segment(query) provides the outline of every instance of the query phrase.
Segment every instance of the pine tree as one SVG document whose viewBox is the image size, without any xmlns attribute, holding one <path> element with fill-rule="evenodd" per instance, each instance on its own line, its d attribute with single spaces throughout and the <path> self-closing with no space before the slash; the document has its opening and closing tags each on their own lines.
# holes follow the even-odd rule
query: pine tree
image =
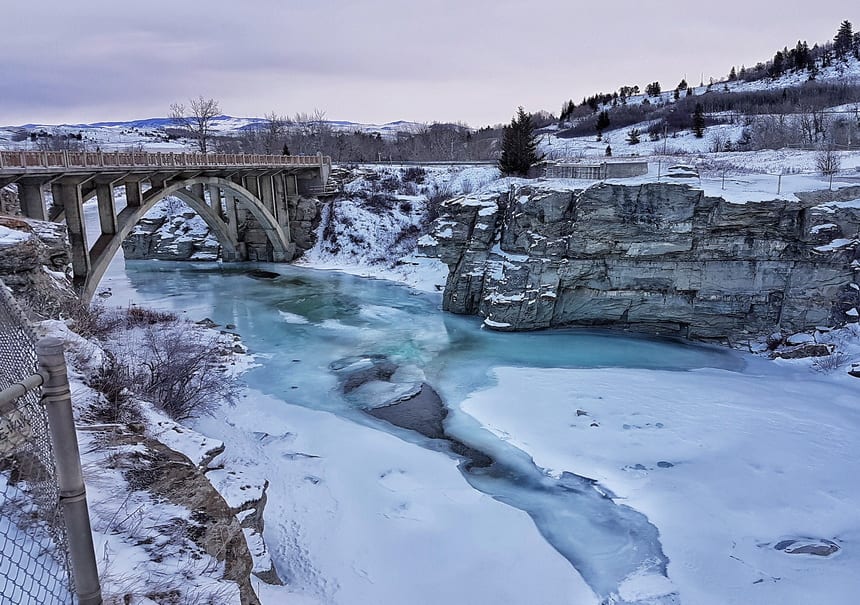
<svg viewBox="0 0 860 605">
<path fill-rule="evenodd" d="M 692 117 L 693 131 L 696 138 L 703 138 L 705 127 L 705 119 L 702 103 L 697 103 L 694 110 Z"/>
<path fill-rule="evenodd" d="M 735 67 L 733 66 L 728 76 L 728 80 L 731 81 L 736 81 L 737 79 L 737 73 Z"/>
<path fill-rule="evenodd" d="M 599 113 L 597 118 L 596 129 L 599 135 L 610 125 L 610 119 L 608 111 L 604 110 Z"/>
<path fill-rule="evenodd" d="M 543 158 L 537 152 L 537 139 L 535 135 L 531 114 L 525 113 L 524 108 L 520 106 L 515 117 L 511 121 L 510 125 L 505 127 L 502 142 L 502 151 L 498 166 L 502 173 L 526 176 L 531 167 Z"/>
<path fill-rule="evenodd" d="M 782 51 L 777 51 L 774 57 L 770 70 L 770 75 L 775 78 L 779 77 L 783 73 L 784 69 L 784 56 Z"/>
<path fill-rule="evenodd" d="M 845 57 L 848 53 L 852 51 L 853 41 L 853 30 L 852 25 L 848 20 L 844 20 L 841 24 L 839 29 L 834 38 L 834 50 L 838 58 L 839 57 Z"/>
<path fill-rule="evenodd" d="M 638 128 L 633 128 L 628 132 L 627 141 L 629 145 L 634 145 L 640 143 L 640 132 Z"/>
</svg>

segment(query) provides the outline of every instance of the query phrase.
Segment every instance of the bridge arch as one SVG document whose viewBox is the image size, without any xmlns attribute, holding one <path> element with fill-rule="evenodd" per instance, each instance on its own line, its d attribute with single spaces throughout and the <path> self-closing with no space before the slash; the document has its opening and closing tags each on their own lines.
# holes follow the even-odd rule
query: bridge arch
<svg viewBox="0 0 860 605">
<path fill-rule="evenodd" d="M 248 210 L 263 228 L 273 248 L 273 260 L 278 263 L 290 260 L 293 250 L 284 227 L 279 224 L 276 218 L 254 194 L 241 185 L 231 180 L 214 176 L 196 176 L 169 181 L 165 184 L 155 184 L 142 194 L 140 206 L 128 206 L 116 216 L 116 233 L 101 235 L 90 251 L 90 268 L 83 285 L 82 297 L 86 300 L 91 300 L 99 283 L 122 243 L 129 235 L 146 213 L 150 211 L 158 202 L 169 196 L 175 196 L 184 202 L 201 217 L 219 241 L 225 260 L 241 260 L 244 254 L 235 229 L 231 229 L 215 209 L 210 206 L 190 189 L 193 185 L 205 185 L 217 187 L 232 195 L 237 205 Z"/>
</svg>

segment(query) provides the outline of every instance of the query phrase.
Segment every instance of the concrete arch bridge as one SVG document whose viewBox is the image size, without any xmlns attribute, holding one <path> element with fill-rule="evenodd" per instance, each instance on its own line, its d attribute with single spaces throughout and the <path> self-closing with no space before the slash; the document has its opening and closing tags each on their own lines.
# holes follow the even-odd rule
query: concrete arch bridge
<svg viewBox="0 0 860 605">
<path fill-rule="evenodd" d="M 50 186 L 54 204 L 51 219 L 65 218 L 72 250 L 74 282 L 84 298 L 89 301 L 116 252 L 141 218 L 159 201 L 168 196 L 179 197 L 201 216 L 219 240 L 225 261 L 254 260 L 287 262 L 296 255 L 294 239 L 300 197 L 328 194 L 331 158 L 327 156 L 292 156 L 201 153 L 61 152 L 34 152 L 0 151 L 0 187 L 13 183 L 17 185 L 22 213 L 31 219 L 49 220 L 44 195 Z M 97 198 L 100 233 L 89 246 L 83 212 L 83 203 L 93 197 Z M 118 212 L 115 191 L 124 187 L 126 205 Z M 249 223 L 255 225 L 255 229 L 243 229 Z"/>
</svg>

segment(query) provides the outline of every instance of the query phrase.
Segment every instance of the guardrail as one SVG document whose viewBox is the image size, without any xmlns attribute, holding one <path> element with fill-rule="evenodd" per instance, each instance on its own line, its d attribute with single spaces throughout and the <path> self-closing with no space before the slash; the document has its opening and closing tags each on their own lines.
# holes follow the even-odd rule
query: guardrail
<svg viewBox="0 0 860 605">
<path fill-rule="evenodd" d="M 36 342 L 23 314 L 0 280 L 0 360 L 4 369 L 0 376 L 0 563 L 0 601 L 11 604 L 48 603 L 77 603 L 81 605 L 100 605 L 102 600 L 74 421 L 62 339 L 46 338 Z"/>
<path fill-rule="evenodd" d="M 331 157 L 319 154 L 311 156 L 294 156 L 254 154 L 129 152 L 20 151 L 0 151 L 0 169 L 72 169 L 101 168 L 158 168 L 269 167 L 274 168 L 331 165 Z"/>
</svg>

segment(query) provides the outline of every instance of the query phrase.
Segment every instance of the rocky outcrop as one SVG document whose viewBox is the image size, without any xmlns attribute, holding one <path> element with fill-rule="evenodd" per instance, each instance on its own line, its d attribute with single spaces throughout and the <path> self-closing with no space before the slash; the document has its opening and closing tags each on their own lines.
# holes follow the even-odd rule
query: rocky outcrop
<svg viewBox="0 0 860 605">
<path fill-rule="evenodd" d="M 16 192 L 9 188 L 0 188 L 0 214 L 16 215 L 20 215 L 20 207 L 18 197 Z"/>
<path fill-rule="evenodd" d="M 0 278 L 28 311 L 41 318 L 55 317 L 76 298 L 68 278 L 71 255 L 65 225 L 0 215 Z"/>
<path fill-rule="evenodd" d="M 122 244 L 125 259 L 134 260 L 149 259 L 162 260 L 217 260 L 221 253 L 220 244 L 203 219 L 183 203 L 172 198 L 164 201 L 143 217 Z M 315 243 L 315 231 L 320 221 L 320 209 L 322 204 L 317 198 L 297 197 L 291 199 L 289 205 L 291 241 L 295 243 L 297 255 L 313 247 Z M 270 261 L 273 257 L 273 248 L 263 227 L 247 209 L 239 207 L 237 211 L 237 232 L 247 259 L 253 261 Z"/>
<path fill-rule="evenodd" d="M 128 484 L 129 489 L 149 492 L 158 501 L 165 501 L 188 510 L 189 514 L 163 520 L 165 532 L 169 529 L 173 536 L 173 544 L 181 548 L 182 541 L 187 540 L 223 565 L 223 579 L 237 583 L 242 605 L 259 605 L 260 601 L 252 585 L 251 578 L 253 562 L 242 528 L 233 510 L 209 481 L 203 471 L 187 457 L 156 440 L 139 433 L 121 430 L 118 425 L 110 432 L 103 432 L 100 444 L 111 451 L 110 466 L 121 471 Z M 153 548 L 163 549 L 165 545 L 156 543 Z"/>
<path fill-rule="evenodd" d="M 203 220 L 193 211 L 183 205 L 164 204 L 142 218 L 122 244 L 123 252 L 126 259 L 133 260 L 146 259 L 169 260 L 217 260 L 220 254 L 220 247 L 217 240 Z"/>
<path fill-rule="evenodd" d="M 537 183 L 514 185 L 508 192 L 460 198 L 446 202 L 429 238 L 422 238 L 423 253 L 437 256 L 450 267 L 442 308 L 456 313 L 481 315 L 488 327 L 506 330 L 537 329 L 563 325 L 616 326 L 650 333 L 704 339 L 728 340 L 852 321 L 852 310 L 860 306 L 858 232 L 860 225 L 860 188 L 798 195 L 799 201 L 778 200 L 741 204 L 706 196 L 701 189 L 681 181 L 632 185 L 600 183 L 584 189 Z"/>
</svg>

